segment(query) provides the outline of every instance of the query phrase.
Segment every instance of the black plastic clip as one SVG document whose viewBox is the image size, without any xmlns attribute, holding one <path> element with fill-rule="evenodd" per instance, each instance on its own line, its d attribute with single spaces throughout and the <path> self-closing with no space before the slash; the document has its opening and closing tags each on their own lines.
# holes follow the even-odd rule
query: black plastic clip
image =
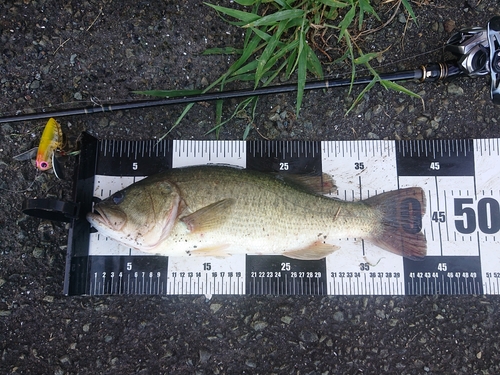
<svg viewBox="0 0 500 375">
<path fill-rule="evenodd" d="M 79 203 L 67 202 L 51 199 L 28 199 L 23 202 L 22 211 L 26 214 L 31 216 L 54 221 L 69 222 L 78 218 L 79 210 Z"/>
</svg>

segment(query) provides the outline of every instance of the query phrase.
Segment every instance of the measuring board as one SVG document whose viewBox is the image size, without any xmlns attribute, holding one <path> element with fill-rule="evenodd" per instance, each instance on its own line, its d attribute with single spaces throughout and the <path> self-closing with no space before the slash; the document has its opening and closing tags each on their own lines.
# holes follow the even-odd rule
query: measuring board
<svg viewBox="0 0 500 375">
<path fill-rule="evenodd" d="M 183 141 L 167 140 L 131 141 L 99 140 L 84 132 L 75 183 L 74 198 L 79 204 L 79 218 L 73 221 L 70 229 L 64 292 L 70 295 L 135 294 L 177 295 L 182 294 L 233 294 L 370 295 L 476 294 L 500 294 L 500 250 L 498 233 L 500 229 L 500 139 L 467 140 L 361 141 Z M 224 258 L 206 257 L 166 257 L 147 254 L 128 248 L 92 231 L 84 215 L 92 210 L 93 197 L 102 199 L 147 176 L 169 169 L 202 164 L 223 164 L 264 171 L 296 174 L 327 173 L 333 177 L 337 189 L 329 195 L 342 200 L 354 201 L 387 191 L 412 186 L 421 186 L 425 191 L 427 208 L 421 224 L 428 244 L 427 256 L 421 261 L 413 261 L 388 252 L 368 242 L 355 238 L 339 238 L 338 245 L 342 248 L 324 259 L 315 261 L 296 260 L 282 256 L 235 255 Z"/>
</svg>

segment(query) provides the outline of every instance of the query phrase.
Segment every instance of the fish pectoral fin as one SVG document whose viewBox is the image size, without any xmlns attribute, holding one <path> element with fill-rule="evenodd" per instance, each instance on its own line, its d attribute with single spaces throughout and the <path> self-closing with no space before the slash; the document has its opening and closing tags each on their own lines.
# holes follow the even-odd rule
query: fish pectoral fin
<svg viewBox="0 0 500 375">
<path fill-rule="evenodd" d="M 323 242 L 318 241 L 313 243 L 309 246 L 303 249 L 288 251 L 284 252 L 283 255 L 290 258 L 301 260 L 317 260 L 322 259 L 341 248 L 338 246 L 323 243 Z"/>
<path fill-rule="evenodd" d="M 202 232 L 212 230 L 218 227 L 225 222 L 231 209 L 235 202 L 235 199 L 229 198 L 214 203 L 200 209 L 180 219 L 181 221 L 185 223 L 188 229 L 191 233 Z"/>
<path fill-rule="evenodd" d="M 211 257 L 222 258 L 228 257 L 230 254 L 226 251 L 229 246 L 227 245 L 220 245 L 216 246 L 212 246 L 189 251 L 189 254 L 195 256 Z"/>
</svg>

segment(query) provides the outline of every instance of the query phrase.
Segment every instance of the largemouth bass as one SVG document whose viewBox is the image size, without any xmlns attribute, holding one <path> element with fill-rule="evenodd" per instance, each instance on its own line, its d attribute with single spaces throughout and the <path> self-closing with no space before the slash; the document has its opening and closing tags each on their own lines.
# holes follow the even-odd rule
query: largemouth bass
<svg viewBox="0 0 500 375">
<path fill-rule="evenodd" d="M 342 238 L 365 239 L 384 249 L 411 259 L 418 259 L 426 256 L 426 241 L 421 229 L 421 220 L 425 210 L 425 196 L 422 188 L 414 187 L 386 192 L 358 202 L 346 202 L 317 193 L 328 182 L 320 177 L 292 177 L 221 166 L 199 166 L 175 169 L 148 177 L 112 195 L 94 206 L 94 213 L 88 213 L 87 219 L 100 233 L 125 245 L 146 252 L 169 256 L 213 256 L 222 257 L 238 253 L 270 255 L 282 255 L 293 258 L 310 260 L 321 259 L 339 249 L 338 240 Z"/>
</svg>

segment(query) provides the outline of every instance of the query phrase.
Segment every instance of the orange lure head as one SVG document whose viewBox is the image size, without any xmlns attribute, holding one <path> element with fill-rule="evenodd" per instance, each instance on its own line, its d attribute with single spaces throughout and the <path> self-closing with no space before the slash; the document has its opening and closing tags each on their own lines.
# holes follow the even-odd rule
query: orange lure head
<svg viewBox="0 0 500 375">
<path fill-rule="evenodd" d="M 59 123 L 53 118 L 50 118 L 47 123 L 42 134 L 38 148 L 36 159 L 36 167 L 40 170 L 44 171 L 52 168 L 53 164 L 53 157 L 56 150 L 62 148 L 63 137 L 61 127 Z"/>
</svg>

